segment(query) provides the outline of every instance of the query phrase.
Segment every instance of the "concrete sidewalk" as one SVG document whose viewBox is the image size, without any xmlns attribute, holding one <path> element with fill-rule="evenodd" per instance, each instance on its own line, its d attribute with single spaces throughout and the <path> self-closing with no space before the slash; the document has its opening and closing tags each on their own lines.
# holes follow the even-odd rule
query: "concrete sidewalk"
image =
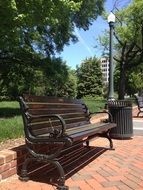
<svg viewBox="0 0 143 190">
<path fill-rule="evenodd" d="M 136 134 L 134 137 L 128 140 L 113 140 L 115 150 L 108 150 L 103 147 L 108 147 L 109 143 L 106 139 L 102 139 L 100 138 L 95 140 L 90 143 L 91 148 L 89 152 L 87 152 L 86 156 L 82 156 L 78 161 L 73 164 L 72 168 L 65 168 L 66 174 L 67 174 L 66 185 L 68 185 L 70 190 L 143 190 L 143 138 L 140 134 Z M 4 181 L 0 182 L 0 190 L 52 190 L 57 188 L 54 185 L 50 184 L 45 172 L 41 172 L 41 175 L 36 178 L 33 178 L 27 182 L 23 182 L 19 181 L 18 176 L 16 175 L 9 178 Z M 143 118 L 134 118 L 134 124 L 137 129 L 139 122 L 139 128 L 143 128 Z"/>
</svg>

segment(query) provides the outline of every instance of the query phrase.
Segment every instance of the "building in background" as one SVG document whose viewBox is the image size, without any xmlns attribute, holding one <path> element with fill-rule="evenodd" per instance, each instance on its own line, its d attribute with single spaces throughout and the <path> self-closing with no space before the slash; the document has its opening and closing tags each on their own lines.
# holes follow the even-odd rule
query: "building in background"
<svg viewBox="0 0 143 190">
<path fill-rule="evenodd" d="M 106 57 L 104 57 L 100 59 L 101 65 L 101 69 L 103 77 L 103 83 L 106 85 L 108 85 L 109 79 L 109 59 Z"/>
</svg>

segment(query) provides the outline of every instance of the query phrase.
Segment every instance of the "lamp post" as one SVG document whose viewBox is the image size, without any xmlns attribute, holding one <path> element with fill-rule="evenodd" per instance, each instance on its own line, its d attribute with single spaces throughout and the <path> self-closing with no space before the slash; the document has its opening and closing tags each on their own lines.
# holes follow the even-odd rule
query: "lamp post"
<svg viewBox="0 0 143 190">
<path fill-rule="evenodd" d="M 114 100 L 114 85 L 113 76 L 114 72 L 113 59 L 113 31 L 115 20 L 115 15 L 111 12 L 108 17 L 108 21 L 110 29 L 110 36 L 109 51 L 109 89 L 108 96 L 108 100 Z"/>
</svg>

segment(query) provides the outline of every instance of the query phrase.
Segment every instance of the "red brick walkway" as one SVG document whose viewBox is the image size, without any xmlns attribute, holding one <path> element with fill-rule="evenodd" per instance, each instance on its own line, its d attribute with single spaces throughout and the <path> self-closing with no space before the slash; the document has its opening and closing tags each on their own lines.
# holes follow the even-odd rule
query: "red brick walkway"
<svg viewBox="0 0 143 190">
<path fill-rule="evenodd" d="M 115 150 L 108 150 L 101 147 L 108 146 L 108 140 L 99 138 L 91 142 L 91 146 L 92 156 L 91 155 L 88 157 L 88 154 L 77 162 L 73 167 L 73 172 L 66 180 L 66 185 L 68 185 L 70 190 L 143 190 L 143 136 L 135 136 L 129 140 L 113 140 Z M 43 171 L 40 178 L 30 180 L 27 182 L 23 182 L 19 181 L 16 175 L 1 182 L 0 183 L 0 190 L 52 190 L 57 188 L 51 185 L 47 180 L 46 176 Z M 93 158 L 89 159 L 87 163 L 84 161 L 88 158 Z M 140 120 L 143 121 L 143 119 L 141 116 Z M 79 168 L 75 171 L 74 168 Z"/>
<path fill-rule="evenodd" d="M 114 140 L 114 144 L 115 150 L 108 150 L 102 151 L 105 149 L 99 148 L 108 144 L 108 141 L 104 139 L 97 139 L 91 142 L 91 145 L 98 148 L 93 148 L 98 150 L 96 150 L 97 156 L 80 170 L 76 172 L 70 177 L 66 181 L 66 185 L 68 185 L 70 190 L 101 190 L 143 190 L 143 137 L 134 137 L 129 140 Z M 49 190 L 56 189 L 53 185 L 47 184 L 46 179 L 41 181 L 40 179 L 36 181 L 29 180 L 28 182 L 22 182 L 17 179 L 17 176 L 14 176 L 0 183 L 0 190 Z M 82 159 L 81 162 L 82 164 Z"/>
</svg>

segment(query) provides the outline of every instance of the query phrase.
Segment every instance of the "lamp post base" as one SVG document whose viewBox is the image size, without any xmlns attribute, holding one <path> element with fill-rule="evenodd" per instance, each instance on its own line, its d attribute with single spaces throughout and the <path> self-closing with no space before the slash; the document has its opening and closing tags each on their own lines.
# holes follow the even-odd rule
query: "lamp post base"
<svg viewBox="0 0 143 190">
<path fill-rule="evenodd" d="M 110 97 L 109 96 L 108 101 L 114 101 L 116 99 L 114 97 Z"/>
</svg>

